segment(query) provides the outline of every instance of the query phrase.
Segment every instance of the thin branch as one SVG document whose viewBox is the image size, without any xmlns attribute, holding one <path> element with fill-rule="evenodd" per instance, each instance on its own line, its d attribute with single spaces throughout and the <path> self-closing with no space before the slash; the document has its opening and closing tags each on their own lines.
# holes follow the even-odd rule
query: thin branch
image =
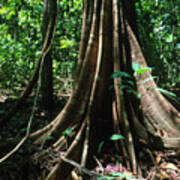
<svg viewBox="0 0 180 180">
<path fill-rule="evenodd" d="M 85 174 L 89 175 L 90 176 L 96 177 L 100 177 L 103 176 L 99 174 L 94 171 L 89 170 L 86 168 L 85 168 L 76 162 L 67 158 L 63 157 L 65 156 L 60 156 L 61 159 L 65 162 L 75 167 Z"/>
</svg>

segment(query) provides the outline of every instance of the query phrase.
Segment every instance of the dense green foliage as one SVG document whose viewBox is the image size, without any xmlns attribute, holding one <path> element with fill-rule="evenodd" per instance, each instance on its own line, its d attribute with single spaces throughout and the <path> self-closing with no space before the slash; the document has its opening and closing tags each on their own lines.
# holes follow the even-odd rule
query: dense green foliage
<svg viewBox="0 0 180 180">
<path fill-rule="evenodd" d="M 25 1 L 21 0 L 18 1 L 12 0 L 7 1 L 1 1 L 0 16 L 0 37 L 1 35 L 0 44 L 0 89 L 4 88 L 9 91 L 15 92 L 17 89 L 19 93 L 27 84 L 31 76 L 36 63 L 40 55 L 42 46 L 42 36 L 41 29 L 42 21 L 43 1 L 39 0 L 36 1 L 30 0 Z M 54 80 L 55 84 L 59 83 L 58 88 L 62 88 L 62 81 L 59 82 L 59 77 L 63 78 L 70 77 L 74 68 L 75 63 L 77 59 L 80 37 L 82 6 L 81 0 L 77 1 L 60 1 L 58 4 L 58 16 L 56 32 L 52 50 L 52 54 L 54 75 Z"/>
<path fill-rule="evenodd" d="M 149 65 L 155 67 L 154 71 L 159 78 L 158 84 L 164 88 L 172 89 L 179 86 L 178 82 L 180 81 L 180 66 L 179 68 L 180 60 L 180 12 L 179 1 L 170 0 L 158 0 L 154 1 L 150 0 L 140 0 L 137 4 L 136 2 L 138 17 L 140 37 L 145 55 Z"/>
<path fill-rule="evenodd" d="M 41 28 L 42 22 L 43 0 L 32 1 L 34 0 L 7 0 L 9 1 L 3 0 L 0 4 L 0 57 L 0 88 L 5 89 L 12 93 L 19 92 L 27 85 L 39 56 L 40 56 L 42 44 L 42 37 Z M 154 1 L 150 0 L 141 0 L 136 2 L 136 4 L 141 44 L 149 66 L 154 68 L 153 69 L 154 74 L 159 77 L 157 82 L 161 87 L 173 90 L 178 87 L 178 83 L 180 80 L 180 69 L 179 65 L 180 61 L 180 8 L 178 5 L 178 1 L 170 0 L 158 0 Z M 54 41 L 52 51 L 54 82 L 56 89 L 62 89 L 63 85 L 62 77 L 63 78 L 71 77 L 78 57 L 78 52 L 80 39 L 81 21 L 83 6 L 81 0 L 72 1 L 61 0 L 63 1 L 58 2 L 58 14 L 57 27 Z"/>
<path fill-rule="evenodd" d="M 0 64 L 1 68 L 0 72 L 1 76 L 1 83 L 0 85 L 10 89 L 13 87 L 24 86 L 24 83 L 29 83 L 27 82 L 31 75 L 31 72 L 40 53 L 41 41 L 41 33 L 40 29 L 41 25 L 42 9 L 42 1 L 24 1 L 26 2 L 18 1 L 14 1 L 13 0 L 6 2 L 7 1 L 2 2 L 2 6 L 0 10 L 1 17 L 0 34 L 1 38 L 0 43 Z"/>
</svg>

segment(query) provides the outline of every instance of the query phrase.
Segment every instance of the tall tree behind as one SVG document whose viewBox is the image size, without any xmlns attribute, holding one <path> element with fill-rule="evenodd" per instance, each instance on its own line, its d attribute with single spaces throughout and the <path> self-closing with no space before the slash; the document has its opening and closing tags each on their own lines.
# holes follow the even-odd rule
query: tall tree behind
<svg viewBox="0 0 180 180">
<path fill-rule="evenodd" d="M 44 60 L 41 76 L 41 85 L 42 101 L 42 105 L 43 109 L 47 114 L 49 117 L 52 113 L 53 107 L 53 81 L 52 68 L 52 64 L 51 51 L 49 51 L 45 57 Z M 42 31 L 43 39 L 43 43 L 49 28 L 48 30 L 48 25 L 50 21 L 50 17 L 51 19 L 52 17 L 53 21 L 56 21 L 57 11 L 57 7 L 56 0 L 52 0 L 48 1 L 49 0 L 44 0 L 43 20 Z M 50 41 L 52 37 L 50 37 L 47 41 Z M 46 42 L 48 43 L 50 42 Z"/>
</svg>

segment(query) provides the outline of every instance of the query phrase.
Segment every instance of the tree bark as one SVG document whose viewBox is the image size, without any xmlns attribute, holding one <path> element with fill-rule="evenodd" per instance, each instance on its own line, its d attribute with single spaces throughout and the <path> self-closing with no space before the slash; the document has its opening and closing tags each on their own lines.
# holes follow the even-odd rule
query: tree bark
<svg viewBox="0 0 180 180">
<path fill-rule="evenodd" d="M 51 49 L 46 55 L 44 58 L 44 61 L 42 69 L 41 78 L 41 84 L 42 104 L 43 110 L 48 114 L 46 115 L 50 118 L 52 114 L 53 108 L 53 77 L 52 66 Z M 56 0 L 50 0 L 52 1 L 44 0 L 44 4 L 43 19 L 43 24 L 42 29 L 43 39 L 45 39 L 47 31 L 48 31 L 48 23 L 51 17 L 53 20 L 55 24 L 57 13 L 57 7 Z M 48 40 L 49 41 L 50 41 L 52 37 L 50 36 Z"/>
<path fill-rule="evenodd" d="M 130 10 L 134 8 L 134 4 L 129 1 L 122 1 L 114 0 L 110 1 L 104 0 L 96 0 L 92 1 L 84 0 L 84 11 L 79 61 L 77 73 L 77 77 L 72 94 L 63 110 L 60 113 L 50 124 L 31 135 L 32 138 L 36 138 L 35 144 L 47 145 L 51 144 L 52 149 L 57 148 L 57 144 L 61 141 L 62 133 L 66 128 L 76 126 L 73 130 L 73 135 L 68 148 L 65 153 L 64 157 L 81 162 L 81 166 L 86 166 L 87 158 L 91 159 L 92 155 L 96 152 L 98 145 L 104 137 L 104 140 L 114 133 L 120 133 L 125 137 L 125 141 L 116 144 L 116 149 L 124 155 L 124 157 L 129 157 L 128 160 L 124 158 L 125 164 L 135 172 L 141 174 L 138 162 L 137 142 L 142 138 L 150 148 L 180 148 L 180 119 L 179 112 L 167 102 L 157 89 L 157 87 L 151 76 L 149 71 L 135 77 L 134 80 L 136 83 L 138 93 L 142 95 L 140 101 L 133 95 L 128 93 L 127 89 L 121 89 L 118 85 L 123 85 L 124 79 L 110 78 L 113 72 L 126 72 L 132 75 L 133 72 L 131 68 L 132 63 L 137 62 L 143 67 L 147 67 L 145 60 L 136 36 L 135 22 L 129 16 Z M 67 163 L 63 162 L 61 158 L 45 180 L 63 180 L 67 178 L 72 168 L 67 169 L 66 174 L 64 174 L 64 167 L 67 167 Z M 51 140 L 47 140 L 50 135 L 54 138 Z M 146 78 L 151 78 L 145 83 L 143 83 Z M 60 145 L 57 151 L 62 151 Z"/>
</svg>

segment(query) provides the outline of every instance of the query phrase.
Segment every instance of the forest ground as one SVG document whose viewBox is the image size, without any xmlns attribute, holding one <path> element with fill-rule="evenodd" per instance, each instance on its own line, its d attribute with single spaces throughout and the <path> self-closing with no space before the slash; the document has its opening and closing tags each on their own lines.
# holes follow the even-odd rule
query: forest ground
<svg viewBox="0 0 180 180">
<path fill-rule="evenodd" d="M 38 147 L 32 144 L 32 140 L 28 139 L 19 150 L 8 159 L 4 162 L 0 164 L 0 180 L 41 180 L 52 168 L 59 158 L 58 157 L 59 152 L 45 151 L 46 147 Z M 138 147 L 139 162 L 141 166 L 143 174 L 143 178 L 149 180 L 180 180 L 180 150 L 175 150 L 153 151 L 145 147 Z M 15 147 L 18 142 L 24 137 L 26 130 L 27 125 L 32 109 L 33 99 L 32 95 L 23 105 L 20 110 L 5 126 L 1 127 L 0 134 L 0 157 L 2 157 Z M 127 177 L 133 177 L 137 180 L 136 174 L 124 167 L 121 161 L 122 157 L 116 153 L 113 141 L 107 140 L 107 143 L 104 144 L 100 152 L 93 157 L 95 164 L 93 170 L 98 173 L 103 171 L 105 175 L 109 175 L 114 173 L 114 175 L 123 175 Z M 1 92 L 0 101 L 0 115 L 1 117 L 12 107 L 15 102 L 15 100 L 10 96 L 7 93 Z M 41 106 L 38 106 L 33 122 L 31 133 L 48 123 L 45 117 L 45 113 L 41 110 Z M 54 110 L 52 119 L 57 115 L 62 108 L 66 102 L 67 98 L 60 97 L 55 100 Z M 41 156 L 38 154 L 44 154 Z M 124 179 L 119 177 L 118 179 Z M 128 179 L 132 179 L 134 178 L 126 178 Z"/>
</svg>

